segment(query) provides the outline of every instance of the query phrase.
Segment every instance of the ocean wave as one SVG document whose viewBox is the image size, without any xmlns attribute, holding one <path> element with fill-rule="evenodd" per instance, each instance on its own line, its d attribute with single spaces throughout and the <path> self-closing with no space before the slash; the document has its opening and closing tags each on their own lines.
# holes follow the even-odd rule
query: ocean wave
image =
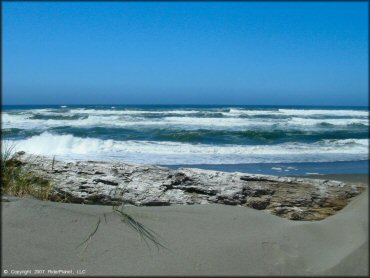
<svg viewBox="0 0 370 278">
<path fill-rule="evenodd" d="M 44 131 L 40 130 L 32 130 L 34 129 L 29 130 L 14 128 L 4 128 L 6 129 L 2 129 L 2 134 L 3 138 L 12 139 L 20 139 L 29 137 L 37 135 L 39 135 Z"/>
<path fill-rule="evenodd" d="M 362 110 L 330 110 L 308 109 L 257 109 L 235 108 L 216 108 L 184 109 L 176 109 L 178 110 L 170 109 L 155 110 L 139 109 L 113 109 L 115 110 L 107 109 L 90 109 L 83 108 L 79 109 L 71 109 L 69 113 L 81 113 L 99 115 L 112 115 L 116 114 L 125 115 L 149 115 L 166 116 L 170 115 L 185 116 L 204 116 L 206 117 L 215 114 L 219 117 L 221 116 L 228 117 L 269 117 L 267 116 L 276 117 L 288 117 L 288 116 L 305 117 L 369 117 L 369 112 Z"/>
<path fill-rule="evenodd" d="M 45 115 L 38 113 L 2 113 L 2 123 L 4 128 L 14 128 L 31 129 L 44 128 L 44 129 L 63 126 L 86 127 L 131 127 L 150 128 L 155 127 L 172 128 L 188 130 L 204 129 L 223 130 L 241 130 L 257 128 L 257 129 L 264 128 L 268 129 L 273 128 L 289 129 L 290 128 L 302 129 L 311 128 L 329 128 L 343 126 L 366 126 L 370 125 L 367 119 L 360 119 L 356 118 L 352 119 L 347 118 L 335 119 L 316 119 L 293 117 L 280 119 L 282 118 L 223 118 L 213 115 L 213 117 L 194 117 L 190 116 L 186 117 L 180 117 L 174 116 L 170 117 L 154 118 L 140 116 L 120 115 L 98 115 L 70 113 L 60 114 L 62 113 Z"/>
<path fill-rule="evenodd" d="M 300 126 L 310 126 L 319 125 L 323 126 L 324 125 L 340 126 L 355 125 L 353 124 L 369 125 L 369 123 L 368 119 L 351 119 L 347 118 L 335 119 L 314 119 L 306 118 L 292 117 L 288 122 L 293 125 Z"/>
<path fill-rule="evenodd" d="M 16 141 L 16 149 L 40 155 L 56 155 L 66 158 L 89 159 L 93 158 L 100 159 L 117 159 L 129 162 L 140 163 L 167 164 L 225 164 L 250 163 L 295 162 L 306 162 L 360 160 L 367 159 L 368 153 L 369 139 L 361 139 L 321 140 L 312 144 L 294 142 L 272 145 L 226 145 L 204 144 L 193 144 L 176 142 L 156 141 L 139 141 L 135 140 L 121 141 L 109 139 L 105 140 L 94 138 L 83 138 L 70 135 L 57 135 L 45 132 L 41 134 L 25 139 Z"/>
<path fill-rule="evenodd" d="M 192 114 L 200 112 L 199 110 L 165 110 L 161 111 L 161 110 L 131 109 L 117 110 L 119 109 L 110 110 L 112 109 L 93 109 L 80 108 L 76 109 L 70 109 L 69 112 L 72 113 L 86 114 L 99 115 L 126 115 L 157 114 L 165 114 L 167 113 L 179 115 L 185 115 Z"/>
<path fill-rule="evenodd" d="M 78 114 L 71 114 L 61 115 L 60 113 L 56 114 L 47 114 L 49 115 L 42 114 L 36 113 L 38 114 L 33 114 L 26 119 L 45 120 L 82 120 L 87 118 L 89 116 Z"/>
<path fill-rule="evenodd" d="M 327 110 L 319 109 L 257 109 L 235 108 L 231 108 L 229 112 L 223 114 L 226 116 L 260 116 L 288 116 L 303 117 L 303 118 L 315 116 L 324 117 L 369 117 L 369 111 L 365 110 L 345 110 L 325 109 Z"/>
<path fill-rule="evenodd" d="M 327 116 L 345 116 L 352 117 L 356 116 L 365 117 L 369 117 L 369 111 L 367 110 L 339 110 L 329 109 L 325 110 L 311 109 L 279 109 L 279 113 L 280 112 L 286 115 L 297 116 L 310 116 L 314 115 Z"/>
<path fill-rule="evenodd" d="M 227 130 L 202 129 L 188 130 L 174 128 L 154 127 L 150 128 L 130 127 L 87 127 L 57 126 L 46 129 L 54 134 L 62 135 L 67 134 L 83 138 L 87 137 L 94 138 L 120 140 L 139 140 L 162 141 L 214 144 L 233 144 L 246 145 L 269 144 L 276 144 L 293 141 L 308 143 L 318 141 L 322 139 L 344 139 L 348 138 L 363 139 L 368 137 L 368 130 L 362 126 L 355 126 L 351 128 L 318 130 L 296 129 L 265 129 Z M 35 135 L 41 134 L 45 129 L 34 129 L 4 128 L 3 131 L 4 138 L 21 139 Z"/>
<path fill-rule="evenodd" d="M 85 108 L 76 108 L 65 106 L 61 106 L 61 108 L 46 108 L 30 109 L 22 110 L 28 113 L 36 113 L 48 115 L 59 113 L 94 115 L 130 115 L 134 116 L 139 115 L 157 115 L 158 117 L 167 115 L 182 116 L 196 116 L 200 117 L 214 115 L 226 117 L 281 117 L 299 117 L 306 118 L 319 117 L 324 118 L 328 117 L 369 118 L 369 110 L 341 109 L 295 109 L 261 108 L 227 108 L 223 107 L 215 108 L 183 108 L 179 109 L 169 108 L 127 108 L 117 107 Z"/>
</svg>

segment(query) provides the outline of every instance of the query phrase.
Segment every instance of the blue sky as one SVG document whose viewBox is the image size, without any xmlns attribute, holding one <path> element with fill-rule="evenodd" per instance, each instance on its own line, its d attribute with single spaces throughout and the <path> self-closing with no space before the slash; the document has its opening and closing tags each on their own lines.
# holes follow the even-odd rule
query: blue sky
<svg viewBox="0 0 370 278">
<path fill-rule="evenodd" d="M 368 2 L 232 2 L 140 2 L 79 2 L 3 2 L 3 104 L 217 104 L 274 105 L 368 105 Z"/>
</svg>

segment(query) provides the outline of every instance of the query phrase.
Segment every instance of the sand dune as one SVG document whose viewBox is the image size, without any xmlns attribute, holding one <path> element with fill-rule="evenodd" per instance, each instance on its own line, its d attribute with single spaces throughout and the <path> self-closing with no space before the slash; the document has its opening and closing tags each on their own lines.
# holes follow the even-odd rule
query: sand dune
<svg viewBox="0 0 370 278">
<path fill-rule="evenodd" d="M 268 213 L 249 208 L 221 205 L 202 205 L 158 207 L 127 207 L 126 212 L 159 234 L 159 240 L 169 249 L 157 248 L 151 243 L 149 249 L 133 229 L 121 221 L 118 215 L 112 213 L 112 207 L 47 202 L 31 199 L 13 199 L 9 202 L 3 202 L 2 243 L 2 271 L 27 270 L 57 270 L 72 270 L 75 275 L 78 270 L 85 270 L 87 275 L 273 275 L 367 275 L 368 268 L 368 191 L 366 190 L 341 211 L 325 220 L 312 222 L 293 221 L 277 217 Z M 82 247 L 76 248 L 95 227 L 99 216 L 101 220 L 99 228 L 84 252 Z"/>
</svg>

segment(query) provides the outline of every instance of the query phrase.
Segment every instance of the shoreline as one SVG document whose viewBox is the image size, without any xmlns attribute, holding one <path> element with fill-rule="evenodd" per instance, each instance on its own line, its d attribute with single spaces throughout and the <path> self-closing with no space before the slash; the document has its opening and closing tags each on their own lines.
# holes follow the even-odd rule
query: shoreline
<svg viewBox="0 0 370 278">
<path fill-rule="evenodd" d="M 160 165 L 158 166 L 167 167 L 171 169 L 188 168 L 193 168 L 229 172 L 239 172 L 270 175 L 281 176 L 294 176 L 309 177 L 315 175 L 325 175 L 348 174 L 369 174 L 369 160 L 363 160 L 359 161 L 346 161 L 324 162 L 277 163 L 261 163 L 239 164 L 196 164 Z"/>
<path fill-rule="evenodd" d="M 340 173 L 334 173 L 330 174 L 316 175 L 311 175 L 303 176 L 301 177 L 306 177 L 314 179 L 320 179 L 337 180 L 343 182 L 350 183 L 363 184 L 367 186 L 369 185 L 369 174 L 348 173 L 345 174 L 341 173 Z"/>
</svg>

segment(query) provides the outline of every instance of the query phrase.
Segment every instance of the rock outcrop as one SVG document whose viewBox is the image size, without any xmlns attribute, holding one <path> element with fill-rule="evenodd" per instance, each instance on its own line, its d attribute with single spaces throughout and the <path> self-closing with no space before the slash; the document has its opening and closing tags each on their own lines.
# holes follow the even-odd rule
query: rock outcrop
<svg viewBox="0 0 370 278">
<path fill-rule="evenodd" d="M 278 216 L 294 220 L 318 220 L 326 218 L 342 208 L 348 203 L 350 199 L 363 191 L 365 187 L 360 185 L 348 184 L 337 181 L 249 174 L 235 172 L 233 173 L 206 170 L 183 168 L 173 170 L 163 167 L 112 162 L 92 161 L 79 161 L 73 162 L 55 161 L 42 157 L 29 156 L 21 153 L 16 159 L 21 160 L 31 165 L 32 171 L 45 178 L 52 181 L 54 187 L 53 198 L 77 203 L 98 204 L 110 205 L 122 202 L 138 206 L 163 206 L 175 204 L 203 204 L 214 203 L 245 206 L 260 210 L 265 210 Z"/>
</svg>

